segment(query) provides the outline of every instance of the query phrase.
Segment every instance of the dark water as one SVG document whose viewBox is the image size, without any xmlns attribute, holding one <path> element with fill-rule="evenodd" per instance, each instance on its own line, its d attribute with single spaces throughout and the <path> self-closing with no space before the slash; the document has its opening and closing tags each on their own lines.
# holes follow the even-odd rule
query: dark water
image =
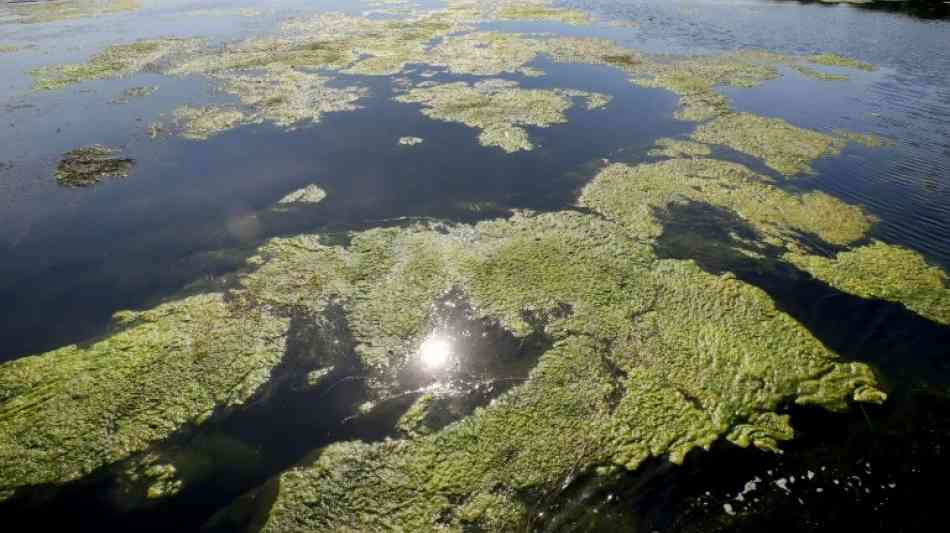
<svg viewBox="0 0 950 533">
<path fill-rule="evenodd" d="M 198 280 L 225 280 L 268 237 L 314 230 L 332 234 L 424 218 L 471 222 L 505 215 L 512 207 L 554 211 L 570 206 L 602 157 L 639 157 L 657 138 L 687 134 L 693 125 L 672 120 L 676 99 L 670 92 L 633 87 L 621 73 L 605 67 L 538 63 L 549 75 L 538 79 L 512 78 L 529 87 L 579 88 L 615 96 L 605 113 L 572 109 L 568 124 L 529 130 L 539 149 L 509 155 L 477 144 L 478 130 L 423 118 L 417 106 L 393 102 L 387 79 L 360 78 L 373 92 L 362 111 L 326 115 L 322 123 L 290 133 L 267 125 L 243 127 L 201 142 L 169 138 L 151 141 L 143 126 L 184 103 L 228 102 L 198 77 L 175 79 L 147 73 L 121 80 L 94 81 L 47 94 L 31 95 L 25 71 L 36 65 L 82 60 L 108 44 L 152 36 L 205 36 L 222 41 L 267 31 L 283 13 L 302 13 L 317 7 L 361 11 L 355 2 L 281 2 L 281 13 L 248 20 L 237 17 L 188 17 L 184 2 L 147 2 L 144 11 L 40 26 L 0 24 L 0 42 L 35 45 L 14 55 L 0 55 L 0 242 L 0 362 L 101 335 L 115 310 L 146 307 Z M 869 531 L 932 531 L 943 522 L 930 483 L 944 479 L 944 448 L 950 443 L 949 330 L 894 305 L 847 296 L 792 269 L 769 272 L 744 264 L 725 228 L 742 232 L 742 221 L 697 204 L 669 213 L 667 238 L 656 245 L 661 256 L 693 258 L 711 272 L 727 270 L 768 292 L 781 307 L 842 356 L 873 363 L 890 379 L 892 401 L 843 415 L 795 409 L 792 422 L 801 432 L 781 457 L 724 445 L 691 455 L 682 469 L 661 461 L 618 479 L 576 479 L 557 499 L 532 502 L 549 517 L 534 526 L 547 531 L 818 531 L 854 526 Z M 917 250 L 934 263 L 950 268 L 950 25 L 945 7 L 925 3 L 860 7 L 760 0 L 581 0 L 564 2 L 612 18 L 637 21 L 634 28 L 577 28 L 551 24 L 494 24 L 492 28 L 605 36 L 637 49 L 660 53 L 709 53 L 754 47 L 789 53 L 837 52 L 881 66 L 875 73 L 852 73 L 848 83 L 827 83 L 788 75 L 753 89 L 726 89 L 736 108 L 824 131 L 840 127 L 895 139 L 894 148 L 872 150 L 851 146 L 841 156 L 815 162 L 816 176 L 797 180 L 795 187 L 821 190 L 868 209 L 880 219 L 872 236 Z M 121 514 L 114 509 L 124 496 L 107 468 L 45 500 L 44 488 L 0 509 L 6 523 L 76 530 L 193 531 L 242 493 L 247 510 L 265 509 L 273 488 L 264 481 L 331 441 L 393 437 L 393 423 L 426 384 L 404 375 L 403 394 L 364 416 L 354 416 L 368 394 L 352 354 L 325 349 L 321 356 L 342 358 L 332 385 L 303 390 L 290 378 L 310 369 L 295 367 L 291 348 L 275 393 L 199 431 L 182 431 L 168 445 L 212 458 L 198 483 L 161 506 Z M 518 348 L 497 326 L 467 319 L 463 304 L 442 314 L 449 329 L 491 332 L 484 344 L 470 347 L 473 362 L 489 361 L 453 377 L 463 384 L 443 423 L 467 412 L 522 379 L 547 342 L 540 336 Z M 133 176 L 81 190 L 59 189 L 50 175 L 61 152 L 92 143 L 120 145 L 138 162 Z M 324 322 L 293 328 L 299 346 L 321 349 L 321 338 L 348 339 L 346 327 L 330 313 Z M 285 194 L 314 182 L 329 193 L 315 208 L 276 213 L 267 209 Z M 108 102 L 126 88 L 159 84 L 155 95 L 120 106 Z M 219 514 L 214 524 L 224 532 L 253 521 L 254 517 Z M 424 143 L 408 151 L 395 142 L 400 136 L 422 136 Z M 186 8 L 249 6 L 238 2 L 203 2 Z M 756 478 L 756 488 L 735 499 Z"/>
</svg>

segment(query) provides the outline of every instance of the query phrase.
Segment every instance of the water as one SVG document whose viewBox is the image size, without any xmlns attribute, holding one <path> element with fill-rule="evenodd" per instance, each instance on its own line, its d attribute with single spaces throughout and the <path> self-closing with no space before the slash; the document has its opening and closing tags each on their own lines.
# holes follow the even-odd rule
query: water
<svg viewBox="0 0 950 533">
<path fill-rule="evenodd" d="M 538 80 L 506 75 L 528 87 L 578 88 L 614 95 L 609 114 L 571 109 L 568 123 L 530 131 L 540 149 L 512 154 L 480 146 L 474 128 L 425 119 L 415 105 L 393 102 L 388 78 L 364 79 L 373 93 L 361 111 L 327 115 L 320 124 L 289 133 L 268 124 L 242 127 L 199 143 L 172 137 L 151 141 L 142 127 L 181 105 L 235 101 L 198 77 L 173 78 L 145 72 L 126 79 L 93 81 L 52 93 L 30 94 L 27 70 L 38 65 L 83 60 L 109 44 L 156 36 L 207 37 L 215 43 L 270 32 L 282 17 L 326 8 L 361 12 L 358 3 L 284 1 L 263 8 L 244 2 L 145 2 L 142 10 L 47 24 L 0 24 L 0 44 L 30 45 L 14 55 L 0 55 L 0 105 L 4 106 L 0 143 L 0 362 L 101 336 L 115 310 L 147 307 L 196 281 L 227 278 L 267 238 L 317 230 L 331 234 L 428 218 L 468 222 L 505 216 L 511 209 L 558 210 L 570 207 L 602 157 L 637 157 L 658 138 L 687 134 L 693 125 L 672 120 L 677 98 L 667 91 L 632 86 L 621 72 L 602 66 L 537 64 L 549 74 Z M 675 469 L 659 462 L 620 479 L 578 479 L 535 527 L 552 531 L 716 531 L 727 527 L 715 518 L 726 503 L 740 509 L 736 496 L 756 476 L 761 501 L 749 505 L 741 530 L 817 531 L 858 525 L 867 530 L 927 531 L 933 498 L 914 498 L 935 479 L 950 433 L 946 405 L 948 329 L 894 305 L 851 297 L 793 270 L 766 275 L 742 269 L 741 258 L 729 256 L 728 228 L 742 230 L 742 222 L 697 205 L 671 213 L 669 238 L 657 244 L 662 256 L 694 259 L 709 271 L 735 270 L 740 279 L 760 287 L 823 342 L 846 357 L 870 362 L 885 370 L 898 391 L 887 405 L 839 416 L 798 409 L 793 416 L 802 434 L 778 457 L 721 445 Z M 824 131 L 841 128 L 878 134 L 896 142 L 886 150 L 849 146 L 840 157 L 817 160 L 815 176 L 795 181 L 794 188 L 821 190 L 869 210 L 880 220 L 871 236 L 918 251 L 931 262 L 950 269 L 950 47 L 950 22 L 946 7 L 855 7 L 766 0 L 580 0 L 563 2 L 611 18 L 636 21 L 636 27 L 572 27 L 547 23 L 494 23 L 488 28 L 605 37 L 649 53 L 704 54 L 754 47 L 787 53 L 836 52 L 881 66 L 876 73 L 850 73 L 851 81 L 837 84 L 786 76 L 753 89 L 724 89 L 736 108 Z M 236 498 L 328 442 L 355 438 L 381 440 L 425 384 L 405 375 L 404 394 L 372 416 L 348 423 L 365 395 L 357 366 L 344 365 L 333 389 L 299 390 L 287 384 L 279 393 L 201 431 L 175 436 L 184 443 L 206 442 L 212 456 L 236 449 L 234 464 L 218 463 L 204 481 L 163 505 L 129 513 L 115 513 L 116 489 L 105 470 L 69 486 L 52 502 L 0 508 L 11 520 L 86 530 L 194 530 Z M 473 353 L 502 355 L 501 360 L 468 371 L 480 379 L 462 379 L 458 418 L 523 378 L 548 341 L 540 335 L 520 348 L 497 325 L 477 323 L 444 309 L 448 330 L 492 331 L 486 345 L 470 347 Z M 61 153 L 91 143 L 122 146 L 137 163 L 133 176 L 81 190 L 60 189 L 50 175 Z M 267 209 L 285 194 L 315 182 L 329 194 L 316 208 L 277 214 Z M 155 95 L 119 106 L 109 102 L 128 87 L 160 85 Z M 188 15 L 195 8 L 234 9 L 256 6 L 262 17 Z M 305 347 L 322 337 L 349 337 L 330 319 L 323 330 L 297 330 Z M 676 235 L 704 235 L 709 249 L 686 248 Z M 249 508 L 267 507 L 268 485 L 249 495 Z M 396 145 L 396 139 L 410 134 L 427 140 L 410 151 Z M 218 516 L 217 527 L 225 531 L 252 519 Z M 793 476 L 800 480 L 790 492 L 775 483 Z"/>
</svg>

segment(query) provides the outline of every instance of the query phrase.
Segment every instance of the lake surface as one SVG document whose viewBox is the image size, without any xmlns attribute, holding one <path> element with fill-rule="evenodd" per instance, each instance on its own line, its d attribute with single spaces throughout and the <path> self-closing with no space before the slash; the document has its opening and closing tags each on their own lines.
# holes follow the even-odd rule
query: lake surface
<svg viewBox="0 0 950 533">
<path fill-rule="evenodd" d="M 339 86 L 357 83 L 369 90 L 358 110 L 325 114 L 319 122 L 290 130 L 268 122 L 240 126 L 202 140 L 148 133 L 149 123 L 166 121 L 179 106 L 232 105 L 240 101 L 206 77 L 146 71 L 87 81 L 52 91 L 33 91 L 30 70 L 44 65 L 83 62 L 109 45 L 159 37 L 202 37 L 213 46 L 276 33 L 281 21 L 326 10 L 359 14 L 373 6 L 358 1 L 188 2 L 155 0 L 116 12 L 51 21 L 24 21 L 21 5 L 0 6 L 0 44 L 18 48 L 0 55 L 0 312 L 0 361 L 10 361 L 104 336 L 117 310 L 150 308 L 196 284 L 233 283 L 233 275 L 270 238 L 316 232 L 346 241 L 353 232 L 430 220 L 469 224 L 510 216 L 516 210 L 552 212 L 577 209 L 578 195 L 607 161 L 638 163 L 660 138 L 688 136 L 696 124 L 674 118 L 680 98 L 673 91 L 629 83 L 629 74 L 608 65 L 565 64 L 542 57 L 530 64 L 547 75 L 500 74 L 527 89 L 571 89 L 607 94 L 614 98 L 602 113 L 576 105 L 565 112 L 567 122 L 528 128 L 535 149 L 511 153 L 479 144 L 477 128 L 424 116 L 419 105 L 395 100 L 401 76 L 413 82 L 478 81 L 475 76 L 411 65 L 397 76 L 337 75 Z M 862 361 L 878 369 L 891 390 L 888 402 L 831 414 L 812 407 L 790 407 L 797 434 L 778 456 L 717 442 L 709 452 L 692 453 L 684 465 L 649 464 L 650 475 L 581 479 L 539 511 L 546 516 L 531 531 L 821 531 L 849 527 L 872 531 L 932 531 L 944 522 L 937 507 L 950 437 L 950 328 L 888 301 L 857 297 L 796 272 L 756 272 L 703 259 L 718 253 L 716 233 L 705 234 L 717 213 L 670 209 L 669 233 L 655 245 L 659 257 L 695 260 L 706 272 L 728 272 L 763 291 L 825 346 L 848 360 Z M 787 180 L 747 154 L 723 148 L 716 156 L 744 163 L 796 192 L 819 191 L 863 209 L 877 220 L 865 238 L 909 249 L 937 268 L 950 268 L 950 6 L 892 3 L 857 6 L 770 0 L 569 0 L 558 4 L 597 16 L 592 26 L 523 20 L 481 22 L 480 29 L 609 39 L 624 47 L 660 57 L 722 54 L 753 48 L 794 56 L 831 52 L 877 66 L 875 71 L 848 71 L 848 81 L 832 82 L 800 76 L 780 65 L 781 76 L 750 88 L 721 86 L 735 111 L 783 119 L 796 126 L 827 133 L 840 129 L 880 136 L 890 142 L 881 148 L 848 143 L 840 155 L 816 159 L 812 174 Z M 267 498 L 267 481 L 327 444 L 346 440 L 380 441 L 426 385 L 404 376 L 405 398 L 355 423 L 346 423 L 369 396 L 358 381 L 305 391 L 287 389 L 200 430 L 211 456 L 222 458 L 216 475 L 157 505 L 131 510 L 115 508 L 111 480 L 92 475 L 55 491 L 39 486 L 27 498 L 0 504 L 11 523 L 89 530 L 192 531 L 255 488 L 253 501 Z M 468 309 L 464 296 L 441 311 L 449 331 L 476 333 L 468 351 L 499 363 L 474 363 L 457 382 L 466 392 L 445 424 L 464 417 L 526 378 L 550 339 L 514 337 L 501 326 L 446 309 Z M 117 147 L 136 163 L 132 175 L 86 188 L 61 188 L 53 177 L 62 153 L 92 143 Z M 327 197 L 312 207 L 280 216 L 271 209 L 281 198 L 310 184 L 318 184 Z M 112 101 L 128 88 L 157 85 L 155 94 L 118 104 Z M 343 325 L 301 335 L 331 335 L 356 345 Z M 486 391 L 470 386 L 479 374 L 507 383 Z M 710 249 L 677 240 L 677 231 L 709 243 Z M 407 135 L 425 139 L 409 149 L 396 141 Z M 218 520 L 212 530 L 235 530 L 231 522 Z M 414 2 L 419 9 L 441 7 L 442 2 Z M 722 228 L 742 222 L 722 214 Z M 228 468 L 229 449 L 242 468 Z"/>
</svg>

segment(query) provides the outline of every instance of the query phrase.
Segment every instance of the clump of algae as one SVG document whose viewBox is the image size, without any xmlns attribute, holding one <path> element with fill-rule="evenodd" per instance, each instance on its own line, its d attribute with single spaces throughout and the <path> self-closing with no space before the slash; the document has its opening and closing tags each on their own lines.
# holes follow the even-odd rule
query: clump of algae
<svg viewBox="0 0 950 533">
<path fill-rule="evenodd" d="M 67 187 L 87 187 L 97 184 L 105 177 L 121 178 L 128 177 L 135 164 L 133 159 L 117 157 L 119 149 L 100 145 L 92 145 L 72 150 L 64 154 L 56 169 L 55 176 L 58 184 Z"/>
<path fill-rule="evenodd" d="M 844 143 L 838 138 L 811 130 L 796 127 L 781 119 L 764 117 L 746 113 L 729 113 L 699 127 L 692 135 L 692 139 L 703 143 L 724 145 L 762 160 L 771 168 L 787 176 L 791 176 L 809 172 L 811 162 L 821 157 L 840 153 Z"/>
<path fill-rule="evenodd" d="M 764 242 L 778 247 L 796 242 L 799 234 L 810 234 L 836 245 L 845 245 L 863 239 L 874 220 L 859 208 L 844 203 L 822 192 L 791 193 L 774 186 L 769 178 L 757 174 L 740 164 L 713 159 L 694 158 L 665 160 L 656 163 L 633 166 L 614 164 L 604 169 L 584 189 L 580 199 L 581 203 L 602 213 L 622 225 L 637 238 L 651 240 L 662 234 L 662 225 L 656 214 L 674 203 L 689 200 L 706 203 L 733 211 L 755 228 Z"/>
<path fill-rule="evenodd" d="M 867 366 L 842 362 L 794 320 L 777 310 L 766 294 L 729 276 L 713 276 L 686 261 L 656 260 L 649 247 L 627 239 L 624 229 L 591 215 L 558 213 L 487 222 L 424 238 L 463 242 L 464 246 L 432 248 L 422 254 L 443 253 L 444 272 L 469 296 L 480 312 L 523 334 L 525 313 L 546 317 L 545 331 L 556 341 L 525 382 L 470 416 L 434 433 L 416 433 L 412 440 L 375 443 L 337 443 L 323 450 L 315 463 L 285 472 L 264 532 L 292 529 L 429 530 L 438 527 L 453 531 L 482 527 L 514 529 L 526 523 L 526 502 L 513 494 L 547 494 L 578 473 L 604 469 L 636 469 L 648 457 L 665 456 L 679 463 L 690 449 L 706 446 L 723 436 L 740 445 L 771 449 L 793 434 L 787 418 L 774 410 L 788 401 L 844 409 L 851 400 L 882 401 Z M 384 282 L 415 285 L 412 269 L 382 269 Z M 386 303 L 390 313 L 404 312 L 418 303 L 399 299 Z M 434 232 L 418 228 L 397 231 L 411 241 Z"/>
<path fill-rule="evenodd" d="M 203 423 L 218 410 L 239 405 L 251 397 L 268 379 L 272 368 L 282 359 L 288 321 L 263 308 L 237 310 L 220 294 L 204 294 L 170 302 L 146 311 L 117 313 L 119 332 L 85 346 L 69 346 L 38 356 L 24 358 L 0 365 L 0 452 L 0 492 L 10 492 L 22 486 L 66 482 L 83 477 L 102 466 L 130 457 L 187 425 Z"/>
<path fill-rule="evenodd" d="M 928 264 L 921 255 L 905 248 L 875 241 L 870 244 L 839 253 L 834 257 L 826 257 L 796 253 L 787 253 L 783 258 L 837 289 L 865 298 L 881 299 L 900 303 L 909 309 L 929 319 L 950 326 L 950 280 L 942 269 Z"/>
<path fill-rule="evenodd" d="M 133 87 L 125 90 L 111 101 L 111 103 L 118 104 L 124 104 L 128 103 L 134 99 L 138 99 L 146 97 L 156 92 L 159 88 L 156 84 L 149 86 L 145 86 Z"/>
<path fill-rule="evenodd" d="M 796 65 L 792 67 L 794 69 L 804 76 L 814 79 L 826 81 L 845 81 L 849 79 L 847 76 L 836 74 L 832 74 L 802 65 Z"/>
<path fill-rule="evenodd" d="M 215 106 L 204 106 L 200 107 L 184 106 L 173 111 L 174 118 L 181 130 L 181 136 L 188 139 L 197 140 L 205 140 L 222 132 L 235 128 L 245 120 L 245 115 L 237 109 Z"/>
<path fill-rule="evenodd" d="M 385 521 L 394 528 L 427 529 L 443 510 L 455 529 L 465 522 L 517 521 L 523 513 L 494 507 L 511 501 L 508 491 L 552 489 L 574 472 L 606 465 L 634 470 L 646 457 L 667 455 L 679 462 L 687 451 L 722 436 L 769 449 L 791 434 L 786 419 L 774 411 L 782 402 L 816 403 L 839 410 L 853 397 L 879 402 L 867 367 L 842 363 L 801 326 L 776 309 L 766 294 L 729 276 L 710 276 L 688 261 L 657 260 L 650 246 L 630 239 L 627 228 L 594 215 L 565 212 L 457 226 L 423 225 L 358 232 L 346 247 L 325 245 L 314 235 L 275 239 L 261 248 L 226 300 L 220 293 L 189 297 L 145 312 L 119 314 L 124 330 L 84 348 L 74 346 L 0 366 L 0 417 L 13 431 L 0 435 L 0 469 L 7 493 L 21 486 L 68 481 L 139 451 L 188 423 L 202 423 L 219 407 L 240 404 L 262 386 L 283 352 L 287 322 L 280 309 L 317 317 L 331 304 L 342 307 L 370 386 L 385 391 L 432 326 L 433 303 L 453 287 L 464 291 L 480 316 L 493 317 L 519 336 L 536 330 L 536 316 L 555 343 L 525 384 L 465 420 L 407 443 L 341 444 L 324 451 L 316 466 L 286 473 L 268 526 L 279 531 L 292 519 L 332 529 L 342 524 L 369 530 Z M 356 511 L 365 497 L 380 514 Z M 172 478 L 158 473 L 158 491 Z"/>
<path fill-rule="evenodd" d="M 496 10 L 495 17 L 499 20 L 518 20 L 558 22 L 567 24 L 578 25 L 590 24 L 593 20 L 590 15 L 582 11 L 572 9 L 558 8 L 551 7 L 549 2 L 543 0 L 534 2 L 528 1 L 509 2 Z"/>
<path fill-rule="evenodd" d="M 62 88 L 82 81 L 122 77 L 136 73 L 164 59 L 170 54 L 194 49 L 200 44 L 200 40 L 192 39 L 165 38 L 157 39 L 141 40 L 131 44 L 115 45 L 92 57 L 87 63 L 44 66 L 30 71 L 34 81 L 33 88 L 37 90 L 49 90 Z"/>
<path fill-rule="evenodd" d="M 833 53 L 823 53 L 808 56 L 807 60 L 812 63 L 822 65 L 849 68 L 858 70 L 871 71 L 876 70 L 876 66 Z"/>
<path fill-rule="evenodd" d="M 710 147 L 704 144 L 687 140 L 664 138 L 655 142 L 656 147 L 648 151 L 647 155 L 651 157 L 679 158 L 690 157 L 705 157 L 711 155 L 711 151 Z"/>
<path fill-rule="evenodd" d="M 287 206 L 297 204 L 315 204 L 320 202 L 326 198 L 326 192 L 317 185 L 312 184 L 292 192 L 281 198 L 277 203 L 278 207 L 283 206 Z"/>
<path fill-rule="evenodd" d="M 604 95 L 579 91 L 539 90 L 520 89 L 515 83 L 493 78 L 472 84 L 461 82 L 411 88 L 406 94 L 396 97 L 399 102 L 423 104 L 423 114 L 433 119 L 460 123 L 482 130 L 478 140 L 485 146 L 496 146 L 509 153 L 534 148 L 525 126 L 545 127 L 567 122 L 565 113 L 572 105 L 571 97 L 582 97 L 588 100 L 588 109 L 604 106 L 610 99 Z"/>
<path fill-rule="evenodd" d="M 143 4 L 138 0 L 76 0 L 67 2 L 49 2 L 19 3 L 15 8 L 16 22 L 25 24 L 44 23 L 118 13 L 135 11 L 141 8 Z"/>
</svg>

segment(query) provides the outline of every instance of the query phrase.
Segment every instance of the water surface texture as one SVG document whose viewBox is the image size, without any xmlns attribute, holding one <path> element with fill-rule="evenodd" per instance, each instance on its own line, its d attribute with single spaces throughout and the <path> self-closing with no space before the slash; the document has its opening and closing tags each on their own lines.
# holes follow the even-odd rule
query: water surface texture
<svg viewBox="0 0 950 533">
<path fill-rule="evenodd" d="M 950 427 L 950 7 L 941 2 L 804 2 L 777 0 L 455 0 L 301 1 L 57 0 L 0 4 L 0 482 L 0 522 L 20 528 L 92 531 L 829 531 L 935 531 L 945 522 L 938 508 Z"/>
</svg>

